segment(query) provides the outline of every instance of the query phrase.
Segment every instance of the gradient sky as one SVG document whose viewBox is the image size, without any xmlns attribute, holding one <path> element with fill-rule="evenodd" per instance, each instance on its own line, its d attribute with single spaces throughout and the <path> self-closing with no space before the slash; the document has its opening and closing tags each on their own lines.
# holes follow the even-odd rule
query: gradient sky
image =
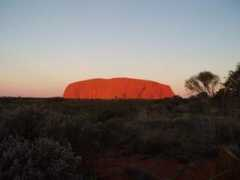
<svg viewBox="0 0 240 180">
<path fill-rule="evenodd" d="M 185 95 L 184 81 L 192 75 L 204 70 L 209 70 L 219 75 L 224 80 L 229 70 L 233 70 L 240 59 L 240 0 L 234 0 L 0 0 L 0 96 L 38 96 L 42 97 L 57 96 L 62 96 L 64 88 L 69 82 L 98 77 L 108 78 L 115 77 L 130 77 L 154 80 L 171 85 L 174 91 L 180 95 Z"/>
</svg>

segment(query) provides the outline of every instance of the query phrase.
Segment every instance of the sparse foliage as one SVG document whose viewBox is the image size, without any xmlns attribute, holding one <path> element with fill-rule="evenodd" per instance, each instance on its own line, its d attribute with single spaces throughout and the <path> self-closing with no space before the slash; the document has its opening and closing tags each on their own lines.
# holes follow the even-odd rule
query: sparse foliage
<svg viewBox="0 0 240 180">
<path fill-rule="evenodd" d="M 185 87 L 193 93 L 198 94 L 202 93 L 206 93 L 210 96 L 214 96 L 216 93 L 220 85 L 220 78 L 216 75 L 211 72 L 207 71 L 203 71 L 205 72 L 201 72 L 197 75 L 190 77 L 185 83 Z"/>
</svg>

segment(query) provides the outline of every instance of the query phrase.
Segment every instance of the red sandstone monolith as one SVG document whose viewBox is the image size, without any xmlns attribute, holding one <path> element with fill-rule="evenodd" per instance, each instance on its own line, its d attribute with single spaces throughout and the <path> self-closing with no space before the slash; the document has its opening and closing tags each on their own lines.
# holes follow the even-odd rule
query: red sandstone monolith
<svg viewBox="0 0 240 180">
<path fill-rule="evenodd" d="M 174 94 L 170 86 L 158 83 L 153 81 L 136 79 L 126 78 L 115 78 L 111 79 L 94 79 L 76 82 L 69 84 L 66 88 L 64 92 L 64 98 L 69 99 L 109 99 L 107 100 L 114 99 L 159 99 L 168 98 L 174 96 Z"/>
</svg>

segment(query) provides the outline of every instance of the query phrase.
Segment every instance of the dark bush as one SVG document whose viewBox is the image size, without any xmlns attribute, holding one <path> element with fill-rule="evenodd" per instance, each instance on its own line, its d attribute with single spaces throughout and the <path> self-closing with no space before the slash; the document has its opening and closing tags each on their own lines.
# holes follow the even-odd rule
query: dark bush
<svg viewBox="0 0 240 180">
<path fill-rule="evenodd" d="M 45 135 L 44 131 L 43 133 L 47 112 L 44 108 L 43 108 L 39 106 L 35 106 L 35 105 L 31 106 L 27 105 L 22 105 L 24 106 L 17 106 L 17 108 L 9 110 L 4 110 L 6 111 L 2 112 L 0 117 L 1 122 L 0 127 L 2 131 L 0 132 L 1 138 L 10 135 L 16 135 L 24 137 L 24 138 L 33 140 L 34 139 Z"/>
<path fill-rule="evenodd" d="M 31 179 L 40 180 L 66 180 L 64 179 L 75 180 L 81 179 L 83 178 L 81 166 L 81 158 L 74 156 L 70 146 L 64 147 L 58 143 L 48 139 L 44 138 L 40 138 L 32 142 L 25 139 L 15 138 L 11 136 L 1 141 L 0 146 L 0 179 L 9 180 L 33 180 Z"/>
</svg>

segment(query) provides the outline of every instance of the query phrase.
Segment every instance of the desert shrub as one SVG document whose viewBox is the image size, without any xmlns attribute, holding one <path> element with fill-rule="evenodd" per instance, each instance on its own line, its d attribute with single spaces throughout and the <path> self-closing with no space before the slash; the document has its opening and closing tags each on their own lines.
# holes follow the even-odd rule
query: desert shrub
<svg viewBox="0 0 240 180">
<path fill-rule="evenodd" d="M 216 119 L 216 131 L 217 141 L 222 144 L 239 144 L 240 142 L 240 123 L 238 118 L 226 117 L 223 117 Z"/>
<path fill-rule="evenodd" d="M 11 134 L 12 135 L 16 135 L 21 136 L 25 138 L 33 140 L 35 138 L 37 138 L 41 136 L 44 136 L 43 128 L 44 128 L 46 114 L 46 110 L 40 107 L 36 106 L 33 106 L 26 105 L 22 106 L 18 106 L 17 108 L 9 110 L 4 110 L 6 111 L 1 113 L 1 122 L 0 127 L 2 131 L 0 132 L 1 137 L 5 137 Z"/>
<path fill-rule="evenodd" d="M 11 136 L 1 141 L 0 146 L 0 179 L 9 180 L 14 180 L 18 179 L 25 180 L 30 180 L 34 179 L 39 180 L 51 180 L 56 179 L 60 180 L 69 179 L 75 180 L 83 178 L 81 166 L 81 158 L 74 156 L 70 146 L 63 147 L 58 143 L 48 139 L 44 138 L 40 138 L 32 142 L 25 139 L 15 138 Z"/>
<path fill-rule="evenodd" d="M 222 111 L 216 100 L 200 93 L 199 95 L 188 99 L 177 97 L 170 99 L 151 101 L 84 101 L 53 99 L 2 99 L 0 97 L 0 140 L 10 135 L 23 137 L 30 142 L 42 138 L 48 138 L 63 144 L 68 141 L 72 146 L 73 152 L 86 158 L 93 158 L 98 152 L 106 152 L 119 146 L 125 148 L 133 153 L 139 152 L 154 155 L 162 155 L 172 157 L 181 157 L 190 158 L 199 156 L 203 157 L 207 154 L 211 153 L 216 145 L 228 143 L 231 139 L 231 143 L 240 142 L 240 128 L 239 119 L 240 117 L 239 108 L 232 108 L 233 101 L 229 104 L 231 111 L 227 116 L 223 116 Z M 215 126 L 211 126 L 211 121 L 215 121 Z"/>
<path fill-rule="evenodd" d="M 33 140 L 42 137 L 48 137 L 62 143 L 69 142 L 73 148 L 73 150 L 79 154 L 85 153 L 89 153 L 91 151 L 95 151 L 106 144 L 106 138 L 109 137 L 105 128 L 101 124 L 103 122 L 92 120 L 91 115 L 87 112 L 81 111 L 77 113 L 71 114 L 52 109 L 47 106 L 42 101 L 38 104 L 20 105 L 17 104 L 15 108 L 11 109 L 12 110 L 4 109 L 0 114 L 0 140 L 10 135 L 22 137 L 29 140 Z"/>
<path fill-rule="evenodd" d="M 212 125 L 211 119 L 207 116 L 196 114 L 185 113 L 173 120 L 159 117 L 159 119 L 151 120 L 151 115 L 148 121 L 140 121 L 131 123 L 127 128 L 135 132 L 136 136 L 131 141 L 129 145 L 133 150 L 133 151 L 153 155 L 163 155 L 165 156 L 188 160 L 209 156 L 212 156 L 216 151 L 216 127 Z"/>
</svg>

